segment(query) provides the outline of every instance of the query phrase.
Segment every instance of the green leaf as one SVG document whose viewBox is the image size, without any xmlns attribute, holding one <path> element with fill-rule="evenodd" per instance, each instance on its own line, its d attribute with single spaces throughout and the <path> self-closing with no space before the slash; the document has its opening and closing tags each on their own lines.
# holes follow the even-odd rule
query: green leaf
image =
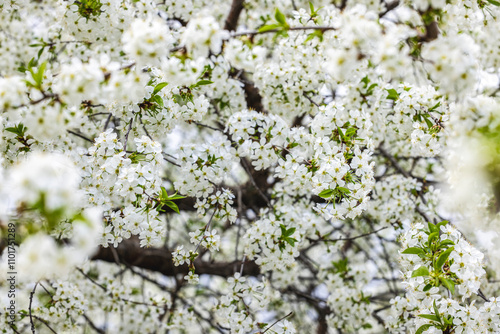
<svg viewBox="0 0 500 334">
<path fill-rule="evenodd" d="M 27 81 L 28 84 L 36 88 L 41 89 L 44 73 L 46 68 L 47 62 L 41 63 L 37 71 L 33 70 L 35 62 L 30 61 L 28 65 L 28 69 L 31 74 L 34 81 L 35 82 L 31 82 Z"/>
<path fill-rule="evenodd" d="M 336 189 L 342 193 L 345 194 L 350 194 L 350 190 L 348 188 L 342 187 L 337 187 Z"/>
<path fill-rule="evenodd" d="M 167 197 L 170 200 L 182 199 L 186 198 L 186 196 L 178 195 L 177 194 L 177 193 L 174 194 Z"/>
<path fill-rule="evenodd" d="M 168 198 L 168 194 L 165 188 L 162 185 L 161 190 L 160 198 L 162 199 L 166 199 Z"/>
<path fill-rule="evenodd" d="M 152 95 L 154 95 L 158 93 L 160 91 L 169 84 L 165 82 L 163 82 L 158 84 L 157 84 L 154 89 Z"/>
<path fill-rule="evenodd" d="M 289 229 L 285 232 L 284 236 L 286 237 L 290 237 L 289 236 L 293 235 L 296 229 L 296 228 L 295 229 L 294 227 Z"/>
<path fill-rule="evenodd" d="M 425 285 L 422 291 L 423 291 L 425 292 L 430 290 L 433 286 L 434 285 L 428 284 L 426 285 Z"/>
<path fill-rule="evenodd" d="M 337 127 L 337 132 L 338 130 L 339 136 L 340 136 L 342 141 L 345 141 L 345 137 L 344 133 L 343 133 L 341 128 L 339 127 Z"/>
<path fill-rule="evenodd" d="M 329 198 L 333 195 L 334 191 L 335 190 L 330 189 L 326 189 L 322 191 L 318 194 L 319 197 L 324 198 Z"/>
<path fill-rule="evenodd" d="M 151 97 L 151 100 L 155 102 L 162 108 L 164 107 L 164 103 L 162 98 L 158 95 L 155 95 Z"/>
<path fill-rule="evenodd" d="M 446 246 L 455 245 L 455 244 L 452 240 L 448 239 L 445 239 L 441 241 L 439 245 L 439 248 L 444 248 L 444 246 Z"/>
<path fill-rule="evenodd" d="M 433 307 L 435 314 L 436 318 L 437 316 L 438 322 L 442 323 L 441 322 L 441 318 L 439 314 L 439 311 L 436 305 L 436 301 L 434 299 L 433 303 Z"/>
<path fill-rule="evenodd" d="M 500 6 L 500 2 L 499 1 L 491 0 L 486 0 L 491 4 L 496 6 Z"/>
<path fill-rule="evenodd" d="M 422 266 L 412 272 L 412 276 L 410 277 L 426 276 L 430 275 L 429 274 L 428 268 L 426 266 Z"/>
<path fill-rule="evenodd" d="M 199 81 L 195 84 L 191 85 L 190 88 L 193 88 L 191 89 L 204 85 L 208 85 L 213 83 L 212 81 L 208 80 L 201 80 Z"/>
<path fill-rule="evenodd" d="M 430 222 L 428 222 L 428 226 L 429 230 L 431 233 L 435 232 L 439 232 L 439 229 L 435 226 L 437 225 L 435 225 Z"/>
<path fill-rule="evenodd" d="M 315 13 L 314 6 L 311 1 L 310 3 L 309 1 L 309 5 L 311 13 L 311 14 Z"/>
<path fill-rule="evenodd" d="M 436 270 L 440 270 L 448 258 L 450 254 L 454 249 L 454 247 L 449 247 L 449 248 L 440 254 L 435 264 L 435 268 Z"/>
<path fill-rule="evenodd" d="M 370 81 L 370 78 L 369 80 L 368 76 L 366 76 L 362 78 L 361 81 L 362 82 L 364 83 L 364 87 L 365 89 Z"/>
<path fill-rule="evenodd" d="M 399 95 L 395 89 L 388 89 L 387 92 L 388 92 L 388 96 L 386 97 L 387 99 L 396 100 L 399 98 Z"/>
<path fill-rule="evenodd" d="M 428 127 L 428 128 L 432 128 L 433 124 L 434 125 L 429 119 L 427 115 L 423 115 L 423 118 L 425 122 Z"/>
<path fill-rule="evenodd" d="M 213 81 L 207 80 L 201 80 L 199 81 L 198 81 L 196 85 L 199 86 L 204 85 L 208 85 L 213 83 Z"/>
<path fill-rule="evenodd" d="M 422 318 L 423 318 L 437 322 L 439 322 L 439 320 L 437 316 L 430 314 L 419 314 L 421 315 L 417 315 Z"/>
<path fill-rule="evenodd" d="M 7 131 L 13 133 L 20 137 L 24 137 L 27 130 L 27 126 L 26 128 L 22 123 L 20 123 L 14 127 L 9 127 L 4 129 Z"/>
<path fill-rule="evenodd" d="M 449 223 L 447 222 L 449 221 L 445 220 L 443 221 L 442 221 L 437 224 L 436 223 L 436 228 L 437 226 L 440 231 L 441 226 L 444 226 Z"/>
<path fill-rule="evenodd" d="M 425 254 L 424 250 L 422 248 L 416 247 L 411 247 L 406 249 L 401 253 L 404 254 L 417 254 L 415 255 L 421 254 Z"/>
<path fill-rule="evenodd" d="M 171 208 L 173 210 L 177 213 L 179 214 L 180 213 L 179 210 L 178 206 L 173 202 L 171 201 L 165 201 L 164 204 Z"/>
<path fill-rule="evenodd" d="M 259 33 L 263 33 L 269 31 L 277 29 L 279 29 L 281 26 L 277 24 L 271 24 L 269 25 L 265 25 L 259 28 L 258 31 Z"/>
<path fill-rule="evenodd" d="M 439 101 L 438 103 L 429 109 L 428 111 L 431 112 L 438 108 L 441 104 Z"/>
<path fill-rule="evenodd" d="M 287 243 L 288 243 L 293 247 L 295 243 L 296 241 L 297 243 L 297 239 L 288 237 L 284 239 Z"/>
<path fill-rule="evenodd" d="M 374 88 L 378 86 L 378 84 L 376 83 L 374 83 L 370 85 L 367 90 L 367 94 L 372 95 L 370 94 L 374 94 L 373 93 Z"/>
<path fill-rule="evenodd" d="M 454 291 L 455 284 L 454 282 L 448 279 L 441 277 L 440 280 L 443 285 L 444 286 L 452 293 L 450 294 L 454 294 L 455 290 Z"/>
<path fill-rule="evenodd" d="M 428 240 L 429 246 L 433 241 L 433 240 L 438 238 L 439 236 L 439 232 L 434 232 L 429 234 Z"/>
<path fill-rule="evenodd" d="M 421 334 L 425 331 L 432 327 L 434 327 L 434 325 L 432 324 L 425 324 L 421 326 L 420 326 L 415 333 L 416 334 Z"/>
<path fill-rule="evenodd" d="M 278 23 L 280 23 L 280 25 L 284 27 L 287 26 L 286 19 L 285 15 L 278 10 L 280 9 L 276 9 L 275 12 L 275 18 Z"/>
<path fill-rule="evenodd" d="M 307 39 L 303 42 L 306 43 L 311 40 L 315 38 L 316 37 L 318 37 L 321 43 L 323 40 L 323 31 L 322 31 L 318 29 L 308 35 Z"/>
</svg>

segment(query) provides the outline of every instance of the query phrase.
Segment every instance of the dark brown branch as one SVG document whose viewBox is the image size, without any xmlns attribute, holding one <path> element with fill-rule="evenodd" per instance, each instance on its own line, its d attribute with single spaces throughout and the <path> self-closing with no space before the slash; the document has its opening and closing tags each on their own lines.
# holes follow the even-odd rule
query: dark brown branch
<svg viewBox="0 0 500 334">
<path fill-rule="evenodd" d="M 230 31 L 234 31 L 236 30 L 239 17 L 243 9 L 244 0 L 233 0 L 229 14 L 227 18 L 226 19 L 224 29 Z"/>
<path fill-rule="evenodd" d="M 383 12 L 379 13 L 379 18 L 381 18 L 385 16 L 388 13 L 399 6 L 400 1 L 398 0 L 397 0 L 386 4 L 386 8 Z"/>
<path fill-rule="evenodd" d="M 425 25 L 426 32 L 424 36 L 420 36 L 419 41 L 424 42 L 429 42 L 436 39 L 439 35 L 439 28 L 438 24 L 435 20 Z"/>
<path fill-rule="evenodd" d="M 138 238 L 134 237 L 121 243 L 114 249 L 118 255 L 120 262 L 128 265 L 161 273 L 166 276 L 175 276 L 178 274 L 186 275 L 189 271 L 188 265 L 174 266 L 171 253 L 165 248 L 144 248 L 140 247 Z M 240 266 L 243 261 L 223 262 L 206 262 L 198 258 L 195 262 L 196 274 L 200 274 L 214 275 L 224 277 L 230 277 L 234 275 L 234 266 Z M 100 247 L 98 251 L 92 258 L 92 260 L 100 260 L 112 263 L 116 263 L 111 247 L 106 248 Z M 247 261 L 243 271 L 243 275 L 248 276 L 256 276 L 260 274 L 260 268 L 252 261 Z"/>
</svg>

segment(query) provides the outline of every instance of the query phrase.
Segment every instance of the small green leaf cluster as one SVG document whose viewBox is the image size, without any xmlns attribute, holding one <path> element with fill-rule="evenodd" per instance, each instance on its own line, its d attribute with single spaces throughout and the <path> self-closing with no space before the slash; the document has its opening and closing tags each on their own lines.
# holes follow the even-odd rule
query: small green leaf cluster
<svg viewBox="0 0 500 334">
<path fill-rule="evenodd" d="M 415 333 L 416 334 L 421 334 L 432 327 L 434 327 L 439 330 L 440 330 L 444 333 L 452 333 L 455 327 L 453 323 L 454 316 L 448 315 L 443 315 L 445 316 L 440 315 L 439 311 L 436 305 L 435 300 L 433 303 L 433 308 L 434 314 L 419 314 L 418 316 L 422 318 L 427 319 L 431 321 L 431 323 L 425 324 L 419 327 Z"/>
<path fill-rule="evenodd" d="M 322 191 L 317 195 L 320 197 L 326 199 L 332 199 L 334 203 L 335 202 L 344 198 L 348 198 L 351 191 L 347 188 L 338 186 L 334 189 L 326 189 Z"/>
<path fill-rule="evenodd" d="M 169 84 L 165 82 L 161 82 L 156 84 L 151 95 L 150 99 L 144 99 L 138 106 L 149 115 L 153 117 L 159 113 L 164 107 L 164 102 L 162 97 L 158 93 Z"/>
<path fill-rule="evenodd" d="M 270 24 L 264 25 L 258 29 L 258 33 L 262 33 L 270 31 L 276 31 L 276 36 L 282 35 L 283 37 L 287 36 L 287 32 L 290 28 L 289 24 L 286 22 L 286 18 L 284 14 L 278 9 L 276 7 L 274 18 L 275 18 L 275 22 Z"/>
<path fill-rule="evenodd" d="M 193 101 L 194 96 L 192 90 L 196 89 L 202 86 L 208 85 L 213 83 L 212 81 L 203 79 L 201 80 L 200 80 L 194 84 L 189 86 L 190 87 L 183 87 L 179 89 L 179 94 L 175 94 L 173 95 L 174 99 L 175 102 L 180 105 L 184 105 L 188 103 L 189 102 L 194 103 L 194 99 Z"/>
<path fill-rule="evenodd" d="M 102 4 L 99 0 L 78 0 L 80 1 L 75 1 L 74 5 L 77 5 L 77 11 L 79 15 L 87 20 L 91 18 L 93 16 L 97 17 L 101 14 L 101 10 Z"/>
<path fill-rule="evenodd" d="M 437 109 L 442 104 L 439 102 L 436 104 L 428 110 L 426 111 L 417 111 L 413 118 L 414 121 L 422 122 L 422 120 L 425 121 L 425 122 L 428 127 L 431 134 L 439 132 L 442 128 L 438 126 L 437 127 L 435 123 L 430 120 L 430 118 L 434 120 L 432 115 L 429 113 L 434 112 L 438 112 Z M 440 123 L 439 119 L 437 123 Z"/>
<path fill-rule="evenodd" d="M 449 269 L 453 262 L 449 257 L 454 248 L 455 243 L 449 239 L 440 240 L 440 227 L 446 225 L 449 221 L 443 221 L 435 225 L 429 222 L 427 229 L 421 230 L 428 236 L 427 240 L 422 242 L 420 246 L 410 247 L 404 250 L 401 254 L 409 254 L 418 255 L 424 263 L 432 264 L 430 272 L 427 265 L 421 266 L 412 272 L 411 277 L 415 277 L 424 276 L 426 285 L 422 291 L 427 291 L 434 287 L 445 286 L 453 295 L 455 291 L 455 285 L 459 283 L 456 274 L 452 273 Z"/>
<path fill-rule="evenodd" d="M 416 122 L 423 122 L 427 125 L 429 134 L 434 134 L 440 132 L 442 128 L 440 125 L 443 119 L 437 119 L 433 116 L 432 116 L 431 112 L 442 114 L 438 109 L 441 105 L 440 100 L 436 104 L 427 110 L 414 110 L 415 114 L 412 119 Z M 400 94 L 398 93 L 396 89 L 392 88 L 387 90 L 387 94 L 386 99 L 396 101 L 400 98 Z M 404 90 L 408 91 L 412 88 L 408 87 L 405 87 Z"/>
<path fill-rule="evenodd" d="M 30 150 L 30 146 L 33 144 L 28 141 L 34 138 L 30 135 L 26 135 L 27 128 L 21 122 L 14 127 L 9 127 L 5 129 L 7 131 L 15 134 L 16 135 L 15 139 L 24 146 L 17 149 L 20 151 L 25 152 L 31 151 Z"/>
<path fill-rule="evenodd" d="M 351 125 L 350 122 L 346 122 L 342 127 L 337 126 L 337 129 L 333 131 L 332 138 L 334 140 L 340 143 L 344 144 L 348 147 L 352 147 L 354 144 L 356 140 L 362 140 L 361 138 L 357 137 L 357 135 L 358 127 L 355 125 Z M 346 159 L 352 158 L 350 157 L 346 157 Z"/>
<path fill-rule="evenodd" d="M 177 193 L 172 194 L 174 195 L 169 195 L 164 187 L 161 187 L 161 191 L 157 200 L 158 205 L 160 213 L 161 212 L 165 212 L 164 206 L 168 207 L 177 213 L 179 213 L 179 209 L 177 205 L 173 202 L 174 200 L 181 199 L 185 198 L 185 196 L 177 195 Z"/>
<path fill-rule="evenodd" d="M 379 85 L 376 83 L 372 83 L 370 84 L 371 81 L 368 76 L 365 76 L 361 81 L 363 84 L 362 88 L 366 91 L 362 92 L 358 89 L 363 97 L 365 97 L 373 95 L 374 89 Z M 389 91 L 389 95 L 391 95 L 390 93 Z"/>
<path fill-rule="evenodd" d="M 26 79 L 26 84 L 28 87 L 32 87 L 41 91 L 43 91 L 42 84 L 47 63 L 48 62 L 43 62 L 38 67 L 37 61 L 35 61 L 33 57 L 29 63 L 27 69 L 23 69 L 26 71 L 26 70 L 30 72 L 33 79 L 33 81 L 27 80 Z"/>
<path fill-rule="evenodd" d="M 286 244 L 288 244 L 292 246 L 293 247 L 298 240 L 292 237 L 291 236 L 295 233 L 296 229 L 295 227 L 292 227 L 288 229 L 285 225 L 281 224 L 280 223 L 281 235 L 278 239 L 278 245 L 280 250 L 282 251 L 286 248 Z"/>
</svg>

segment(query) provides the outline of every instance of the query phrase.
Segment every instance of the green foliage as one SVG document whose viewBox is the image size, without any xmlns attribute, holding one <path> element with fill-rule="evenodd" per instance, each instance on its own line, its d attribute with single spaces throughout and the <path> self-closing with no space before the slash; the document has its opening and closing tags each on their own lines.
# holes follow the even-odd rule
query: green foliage
<svg viewBox="0 0 500 334">
<path fill-rule="evenodd" d="M 13 133 L 20 137 L 24 137 L 27 130 L 27 126 L 26 128 L 22 123 L 20 123 L 14 127 L 9 127 L 4 129 L 7 131 Z"/>
<path fill-rule="evenodd" d="M 320 41 L 321 42 L 323 42 L 323 31 L 319 29 L 316 30 L 309 34 L 307 38 L 304 42 L 305 43 L 306 43 L 311 40 L 317 37 Z"/>
<path fill-rule="evenodd" d="M 33 81 L 26 80 L 26 83 L 28 87 L 32 87 L 41 91 L 42 91 L 42 84 L 47 63 L 48 62 L 44 62 L 38 66 L 38 63 L 33 57 L 28 64 L 28 66 L 26 70 L 30 72 L 32 76 L 33 80 Z"/>
<path fill-rule="evenodd" d="M 278 239 L 278 244 L 281 251 L 283 251 L 286 247 L 286 243 L 290 244 L 293 248 L 295 242 L 299 241 L 297 239 L 290 237 L 295 233 L 296 229 L 297 228 L 293 227 L 287 229 L 285 225 L 281 224 L 280 227 L 281 231 L 281 235 Z"/>
<path fill-rule="evenodd" d="M 32 144 L 31 142 L 28 142 L 34 138 L 30 135 L 25 134 L 29 128 L 25 127 L 22 123 L 20 123 L 13 127 L 11 127 L 5 128 L 5 131 L 13 133 L 17 136 L 15 138 L 20 144 L 24 145 L 22 147 L 18 148 L 19 151 L 26 152 L 30 151 L 30 148 Z"/>
<path fill-rule="evenodd" d="M 491 0 L 486 0 L 486 1 L 495 6 L 500 6 L 500 2 L 499 1 Z"/>
<path fill-rule="evenodd" d="M 287 36 L 287 32 L 290 28 L 290 27 L 286 21 L 286 18 L 284 14 L 278 9 L 277 10 L 276 8 L 274 17 L 275 19 L 275 23 L 268 24 L 262 25 L 258 30 L 259 33 L 263 33 L 272 31 L 276 31 L 276 36 Z"/>
<path fill-rule="evenodd" d="M 190 86 L 191 89 L 194 89 L 201 86 L 206 85 L 212 84 L 213 82 L 209 80 L 201 80 L 197 82 L 197 83 Z"/>
<path fill-rule="evenodd" d="M 388 89 L 387 92 L 388 92 L 388 96 L 385 98 L 392 100 L 397 100 L 399 97 L 399 93 L 394 89 Z"/>
<path fill-rule="evenodd" d="M 409 255 L 417 255 L 425 262 L 433 264 L 431 270 L 425 265 L 418 268 L 412 272 L 412 277 L 424 276 L 426 285 L 424 291 L 428 290 L 434 286 L 438 287 L 442 286 L 449 290 L 453 295 L 455 291 L 455 286 L 458 282 L 457 276 L 453 273 L 449 271 L 449 267 L 454 263 L 449 257 L 454 249 L 454 242 L 448 239 L 440 240 L 440 227 L 446 225 L 448 221 L 443 221 L 435 225 L 429 222 L 426 229 L 422 231 L 428 235 L 427 241 L 422 242 L 422 246 L 411 247 L 402 251 L 402 254 Z"/>
<path fill-rule="evenodd" d="M 101 10 L 102 4 L 99 0 L 79 0 L 74 3 L 78 7 L 77 11 L 80 16 L 88 20 L 92 17 L 97 17 L 101 14 Z"/>
<path fill-rule="evenodd" d="M 180 213 L 178 206 L 172 201 L 185 198 L 185 196 L 177 195 L 177 193 L 172 194 L 174 195 L 169 195 L 164 187 L 161 187 L 161 191 L 157 200 L 160 213 L 161 212 L 165 212 L 164 206 L 168 207 L 177 213 Z"/>
<path fill-rule="evenodd" d="M 326 189 L 319 193 L 318 196 L 322 198 L 329 199 L 333 200 L 334 203 L 337 199 L 348 198 L 351 191 L 347 188 L 338 186 L 334 189 Z"/>
<path fill-rule="evenodd" d="M 450 315 L 442 316 L 440 314 L 435 301 L 433 303 L 433 308 L 434 314 L 419 314 L 418 316 L 422 318 L 427 319 L 431 321 L 431 323 L 425 324 L 419 327 L 415 333 L 420 334 L 424 332 L 432 327 L 434 327 L 439 330 L 440 330 L 444 333 L 453 333 L 455 326 L 453 322 L 454 317 Z"/>
</svg>

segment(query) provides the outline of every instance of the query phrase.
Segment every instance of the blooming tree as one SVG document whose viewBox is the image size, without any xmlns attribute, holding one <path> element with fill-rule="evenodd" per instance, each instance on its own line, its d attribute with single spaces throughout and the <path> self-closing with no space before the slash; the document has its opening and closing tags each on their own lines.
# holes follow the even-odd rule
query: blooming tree
<svg viewBox="0 0 500 334">
<path fill-rule="evenodd" d="M 454 333 L 500 333 L 500 149 L 500 2 L 492 0 L 324 0 L 232 1 L 180 0 L 0 0 L 0 333 Z"/>
</svg>

